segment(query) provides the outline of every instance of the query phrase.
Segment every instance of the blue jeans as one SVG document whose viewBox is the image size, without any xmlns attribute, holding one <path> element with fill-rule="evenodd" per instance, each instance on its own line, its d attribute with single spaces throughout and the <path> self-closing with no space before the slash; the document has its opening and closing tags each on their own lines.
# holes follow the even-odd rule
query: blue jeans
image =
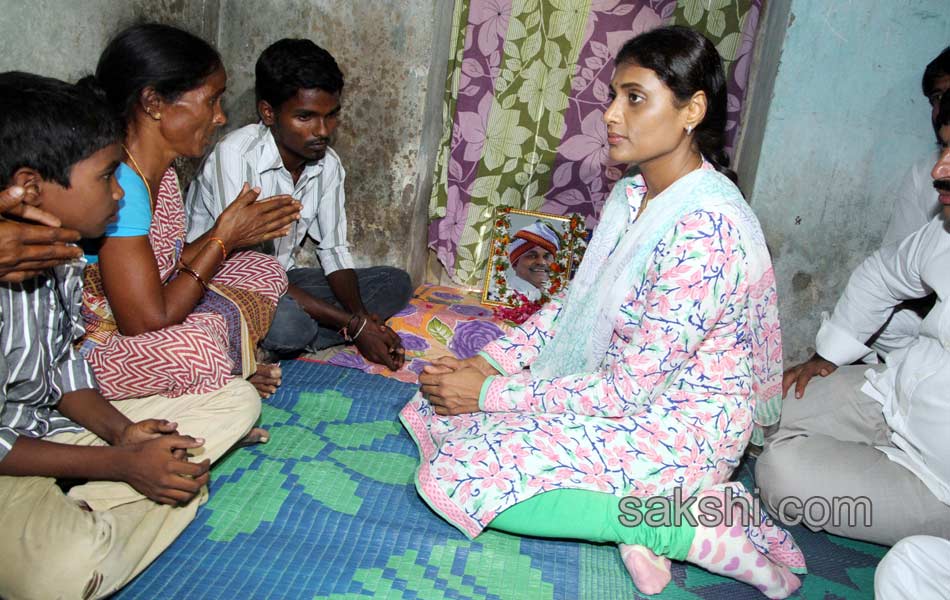
<svg viewBox="0 0 950 600">
<path fill-rule="evenodd" d="M 279 300 L 275 316 L 266 337 L 261 342 L 262 347 L 283 357 L 306 351 L 316 351 L 344 343 L 344 339 L 336 329 L 323 326 L 306 313 L 289 294 L 285 294 Z M 386 320 L 406 306 L 412 294 L 412 285 L 409 275 L 403 270 L 391 267 L 379 266 L 362 269 L 355 269 L 362 301 L 367 311 Z M 331 290 L 326 276 L 321 268 L 296 268 L 287 273 L 289 282 L 313 297 L 343 308 Z"/>
</svg>

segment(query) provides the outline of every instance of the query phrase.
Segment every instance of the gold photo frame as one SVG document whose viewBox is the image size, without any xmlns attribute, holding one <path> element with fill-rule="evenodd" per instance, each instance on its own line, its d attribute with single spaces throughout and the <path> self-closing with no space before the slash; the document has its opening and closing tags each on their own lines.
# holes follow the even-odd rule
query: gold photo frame
<svg viewBox="0 0 950 600">
<path fill-rule="evenodd" d="M 496 212 L 482 293 L 482 303 L 486 305 L 516 308 L 528 304 L 542 304 L 565 288 L 582 256 L 585 245 L 584 219 L 576 214 L 567 216 L 502 207 Z"/>
</svg>

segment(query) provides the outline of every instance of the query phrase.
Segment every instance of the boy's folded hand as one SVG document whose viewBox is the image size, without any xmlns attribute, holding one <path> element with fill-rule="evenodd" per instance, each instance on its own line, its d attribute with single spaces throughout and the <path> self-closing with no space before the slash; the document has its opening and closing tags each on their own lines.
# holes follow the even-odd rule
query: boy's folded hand
<svg viewBox="0 0 950 600">
<path fill-rule="evenodd" d="M 150 499 L 161 504 L 175 505 L 186 504 L 208 483 L 210 463 L 207 459 L 198 463 L 182 460 L 182 450 L 200 448 L 205 440 L 177 434 L 167 434 L 144 442 L 123 447 L 128 451 L 119 465 L 119 478 Z"/>
<path fill-rule="evenodd" d="M 144 442 L 158 438 L 164 435 L 174 434 L 178 434 L 177 427 L 177 423 L 161 419 L 148 419 L 129 424 L 116 441 L 114 445 L 121 446 L 130 445 Z"/>
</svg>

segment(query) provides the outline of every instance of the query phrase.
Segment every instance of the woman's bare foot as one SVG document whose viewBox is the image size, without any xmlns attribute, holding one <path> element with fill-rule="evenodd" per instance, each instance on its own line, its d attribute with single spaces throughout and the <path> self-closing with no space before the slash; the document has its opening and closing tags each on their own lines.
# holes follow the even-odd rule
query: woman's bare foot
<svg viewBox="0 0 950 600">
<path fill-rule="evenodd" d="M 258 363 L 256 372 L 248 379 L 252 383 L 262 398 L 269 398 L 276 390 L 281 383 L 281 369 L 279 364 Z"/>
<path fill-rule="evenodd" d="M 269 432 L 265 429 L 258 427 L 253 427 L 249 433 L 236 444 L 236 447 L 241 447 L 269 442 Z"/>
</svg>

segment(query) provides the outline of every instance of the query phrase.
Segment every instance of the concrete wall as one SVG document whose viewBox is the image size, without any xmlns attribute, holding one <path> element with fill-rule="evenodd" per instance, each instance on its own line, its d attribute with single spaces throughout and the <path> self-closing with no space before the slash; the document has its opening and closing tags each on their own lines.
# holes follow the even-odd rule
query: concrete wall
<svg viewBox="0 0 950 600">
<path fill-rule="evenodd" d="M 765 45 L 781 44 L 781 53 L 770 102 L 754 99 L 748 110 L 768 110 L 755 173 L 746 173 L 746 189 L 766 231 L 776 268 L 787 366 L 812 354 L 819 312 L 832 309 L 852 270 L 863 258 L 878 247 L 892 209 L 897 184 L 913 161 L 934 149 L 934 136 L 929 121 L 930 109 L 919 88 L 924 66 L 950 42 L 950 13 L 945 0 L 907 0 L 880 2 L 829 2 L 825 0 L 791 0 L 787 20 L 779 31 L 766 32 Z M 745 147 L 739 158 L 743 155 L 755 154 L 755 149 Z"/>
<path fill-rule="evenodd" d="M 346 193 L 352 251 L 359 265 L 388 264 L 408 269 L 418 284 L 422 279 L 426 257 L 426 207 L 431 189 L 431 165 L 435 158 L 441 126 L 441 100 L 444 83 L 453 0 L 378 0 L 371 2 L 344 0 L 279 0 L 251 2 L 235 0 L 0 0 L 1 70 L 20 69 L 72 80 L 91 72 L 105 43 L 115 32 L 137 21 L 157 21 L 184 27 L 217 45 L 229 72 L 229 90 L 224 102 L 230 118 L 228 130 L 256 120 L 253 96 L 253 66 L 259 54 L 269 44 L 283 37 L 309 37 L 332 52 L 346 75 L 343 117 L 334 145 L 347 170 Z M 181 164 L 183 181 L 189 181 L 193 165 Z"/>
<path fill-rule="evenodd" d="M 253 93 L 253 68 L 259 53 L 271 43 L 283 37 L 309 37 L 334 55 L 346 78 L 343 99 L 343 116 L 333 145 L 347 170 L 346 192 L 351 246 L 356 261 L 363 265 L 383 263 L 407 268 L 420 283 L 425 263 L 425 209 L 431 188 L 431 165 L 435 157 L 441 120 L 441 95 L 444 83 L 453 0 L 376 0 L 372 2 L 352 2 L 345 0 L 280 0 L 255 2 L 221 0 L 219 47 L 229 68 L 229 89 L 226 100 L 232 127 L 256 120 Z"/>
<path fill-rule="evenodd" d="M 136 22 L 149 21 L 163 22 L 186 29 L 208 40 L 215 40 L 217 35 L 219 0 L 0 0 L 0 71 L 22 70 L 73 81 L 92 72 L 106 43 L 115 33 Z"/>
</svg>

